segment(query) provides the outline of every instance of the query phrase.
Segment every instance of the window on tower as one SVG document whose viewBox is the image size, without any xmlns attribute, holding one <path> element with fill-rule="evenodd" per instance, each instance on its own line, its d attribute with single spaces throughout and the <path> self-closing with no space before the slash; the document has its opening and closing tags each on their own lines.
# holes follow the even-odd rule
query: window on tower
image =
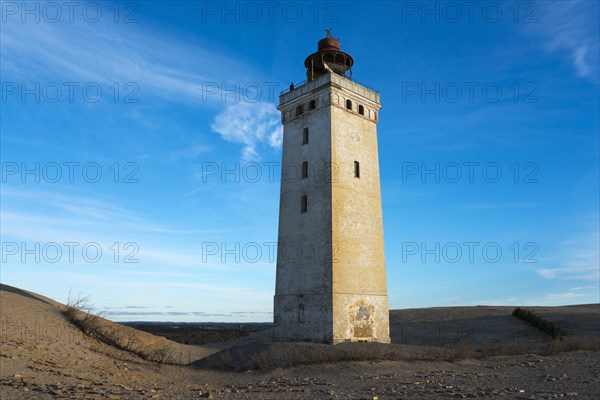
<svg viewBox="0 0 600 400">
<path fill-rule="evenodd" d="M 309 109 L 311 110 L 316 108 L 316 102 L 315 100 L 311 100 L 309 103 Z"/>
<path fill-rule="evenodd" d="M 361 104 L 360 106 L 359 104 L 358 111 L 360 115 L 364 115 L 364 108 Z"/>
<path fill-rule="evenodd" d="M 307 195 L 302 195 L 301 202 L 301 211 L 302 213 L 306 213 L 307 211 Z"/>
<path fill-rule="evenodd" d="M 347 101 L 346 99 L 346 108 L 350 110 L 352 110 L 352 101 L 348 99 Z"/>
<path fill-rule="evenodd" d="M 303 135 L 302 144 L 308 144 L 309 140 L 309 130 L 308 128 L 304 128 L 303 131 Z"/>
<path fill-rule="evenodd" d="M 295 115 L 298 116 L 302 114 L 303 114 L 304 110 L 303 111 L 303 107 L 302 105 L 298 105 L 296 108 L 296 112 Z"/>
<path fill-rule="evenodd" d="M 301 323 L 305 323 L 305 305 L 301 303 L 302 304 L 298 304 L 298 322 Z"/>
<path fill-rule="evenodd" d="M 356 178 L 360 178 L 360 165 L 358 161 L 354 161 L 354 177 Z"/>
<path fill-rule="evenodd" d="M 301 173 L 302 179 L 306 179 L 308 176 L 308 163 L 307 161 L 303 161 L 302 164 L 302 168 Z"/>
</svg>

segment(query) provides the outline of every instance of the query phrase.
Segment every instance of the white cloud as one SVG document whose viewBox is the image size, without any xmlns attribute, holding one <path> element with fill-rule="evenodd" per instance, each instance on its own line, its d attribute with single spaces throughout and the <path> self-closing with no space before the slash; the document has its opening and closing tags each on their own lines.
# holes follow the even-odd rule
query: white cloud
<svg viewBox="0 0 600 400">
<path fill-rule="evenodd" d="M 261 158 L 258 153 L 258 147 L 262 145 L 267 145 L 275 149 L 280 149 L 282 141 L 282 128 L 280 122 L 280 113 L 272 103 L 237 103 L 228 106 L 223 112 L 216 116 L 211 126 L 214 131 L 220 134 L 223 139 L 233 143 L 242 144 L 244 147 L 242 151 L 242 159 L 245 161 L 253 161 Z"/>
<path fill-rule="evenodd" d="M 94 24 L 81 21 L 70 23 L 17 23 L 10 21 L 2 26 L 2 66 L 5 79 L 32 81 L 68 81 L 81 83 L 94 82 L 110 86 L 116 81 L 122 86 L 128 82 L 133 82 L 139 86 L 141 96 L 151 95 L 176 101 L 202 103 L 222 101 L 220 95 L 203 96 L 203 89 L 210 85 L 211 91 L 233 77 L 254 75 L 250 67 L 208 45 L 191 45 L 182 40 L 148 29 L 143 29 L 135 24 L 122 25 L 98 23 Z"/>
<path fill-rule="evenodd" d="M 550 268 L 541 268 L 536 270 L 536 273 L 547 279 L 586 280 L 599 282 L 600 278 L 600 250 L 599 246 L 600 240 L 600 233 L 596 231 L 570 238 L 559 242 L 559 247 L 560 259 L 564 261 L 556 267 Z M 597 215 L 593 215 L 591 220 L 597 219 Z M 577 288 L 572 289 L 577 291 Z"/>
<path fill-rule="evenodd" d="M 600 271 L 598 265 L 571 265 L 566 267 L 552 268 L 543 268 L 536 270 L 539 275 L 547 279 L 565 279 L 588 280 L 596 280 L 600 279 Z"/>
<path fill-rule="evenodd" d="M 590 289 L 595 289 L 595 287 L 593 286 L 580 286 L 578 287 L 574 287 L 567 290 L 572 291 L 578 291 Z"/>
<path fill-rule="evenodd" d="M 544 296 L 548 299 L 556 300 L 554 299 L 566 299 L 578 297 L 584 296 L 583 295 L 579 293 L 569 292 L 564 292 L 562 293 L 551 293 Z"/>
<path fill-rule="evenodd" d="M 3 25 L 2 38 L 2 66 L 4 79 L 20 82 L 75 82 L 82 86 L 93 81 L 112 94 L 109 89 L 116 81 L 123 89 L 121 95 L 125 96 L 132 93 L 124 87 L 131 82 L 139 90 L 133 98 L 145 102 L 149 97 L 201 106 L 222 107 L 233 101 L 246 101 L 229 107 L 215 119 L 216 129 L 223 139 L 244 145 L 243 160 L 260 159 L 257 144 L 264 143 L 273 148 L 281 147 L 281 130 L 277 128 L 279 117 L 275 106 L 264 101 L 273 101 L 273 93 L 277 92 L 278 82 L 260 80 L 261 74 L 235 56 L 220 50 L 218 43 L 212 44 L 197 38 L 193 45 L 186 40 L 132 24 L 121 25 L 76 21 L 72 23 L 16 23 L 11 21 Z M 140 116 L 138 106 L 130 111 L 130 116 L 145 126 L 156 129 L 158 125 Z M 191 158 L 206 149 L 197 145 L 187 153 L 170 154 L 173 159 Z M 248 102 L 247 97 L 262 101 L 257 103 Z M 256 94 L 251 90 L 256 87 L 261 89 Z"/>
<path fill-rule="evenodd" d="M 453 208 L 462 209 L 482 210 L 495 209 L 521 209 L 532 208 L 536 207 L 536 203 L 532 202 L 506 202 L 502 203 L 460 203 L 452 206 Z"/>
<path fill-rule="evenodd" d="M 558 293 L 550 293 L 545 295 L 545 298 L 553 300 L 567 299 L 586 296 L 586 294 L 580 292 L 585 292 L 591 289 L 596 289 L 592 286 L 581 286 L 579 287 L 575 287 L 571 288 L 564 292 Z"/>
<path fill-rule="evenodd" d="M 577 74 L 582 77 L 589 79 L 598 84 L 599 64 L 598 9 L 598 3 L 593 1 L 573 1 L 538 2 L 540 10 L 538 22 L 525 25 L 537 35 L 542 37 L 547 51 L 560 53 L 567 52 L 569 60 Z"/>
<path fill-rule="evenodd" d="M 45 190 L 38 190 L 14 189 L 4 186 L 1 193 L 3 208 L 0 214 L 2 218 L 2 236 L 34 241 L 46 242 L 51 241 L 86 241 L 101 240 L 109 242 L 116 237 L 156 235 L 174 235 L 205 234 L 224 233 L 224 230 L 180 229 L 162 225 L 146 219 L 130 210 L 118 205 L 91 195 L 60 194 Z M 27 206 L 27 211 L 9 211 L 17 205 Z"/>
</svg>

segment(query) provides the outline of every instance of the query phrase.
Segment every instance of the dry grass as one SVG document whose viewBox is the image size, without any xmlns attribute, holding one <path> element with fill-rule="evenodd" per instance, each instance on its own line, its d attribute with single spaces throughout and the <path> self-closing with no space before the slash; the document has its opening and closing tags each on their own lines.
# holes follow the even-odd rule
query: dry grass
<svg viewBox="0 0 600 400">
<path fill-rule="evenodd" d="M 333 346 L 325 344 L 295 342 L 280 342 L 276 343 L 262 343 L 248 344 L 225 350 L 194 363 L 195 367 L 223 369 L 240 371 L 253 370 L 267 370 L 305 365 L 358 361 L 412 360 L 446 360 L 451 361 L 476 357 L 474 350 L 466 345 L 453 345 L 445 348 L 428 346 L 413 346 L 394 344 L 368 343 L 344 343 Z"/>
<path fill-rule="evenodd" d="M 530 354 L 548 355 L 561 352 L 577 350 L 600 350 L 600 344 L 593 338 L 585 339 L 567 338 L 559 341 L 528 343 L 516 343 L 499 340 L 486 342 L 479 346 L 467 341 L 448 342 L 444 347 L 372 343 L 344 343 L 336 345 L 296 342 L 257 343 L 238 346 L 212 355 L 193 364 L 197 367 L 239 371 L 256 370 L 269 370 L 296 366 L 356 361 L 380 361 L 391 360 L 414 361 L 444 361 L 453 362 L 468 359 L 479 359 L 498 356 Z"/>
<path fill-rule="evenodd" d="M 120 325 L 108 323 L 96 309 L 92 306 L 88 297 L 82 297 L 79 295 L 75 298 L 69 293 L 68 301 L 63 311 L 66 318 L 77 327 L 86 335 L 118 349 L 132 353 L 143 359 L 159 363 L 174 363 L 175 361 L 172 351 L 165 346 L 153 346 L 145 345 L 139 340 L 137 332 L 134 329 Z"/>
<path fill-rule="evenodd" d="M 567 336 L 559 341 L 553 341 L 547 344 L 543 350 L 543 354 L 552 354 L 561 352 L 574 351 L 600 351 L 600 342 L 597 337 L 571 337 Z"/>
</svg>

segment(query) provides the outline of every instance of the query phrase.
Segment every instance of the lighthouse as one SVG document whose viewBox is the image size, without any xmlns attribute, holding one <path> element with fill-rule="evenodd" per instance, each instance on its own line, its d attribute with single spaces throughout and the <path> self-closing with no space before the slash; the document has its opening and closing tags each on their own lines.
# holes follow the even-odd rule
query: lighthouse
<svg viewBox="0 0 600 400">
<path fill-rule="evenodd" d="M 289 88 L 279 96 L 279 108 L 284 127 L 283 140 L 276 279 L 274 303 L 275 340 L 333 343 L 364 341 L 389 343 L 389 309 L 387 292 L 377 136 L 377 123 L 381 107 L 379 93 L 352 80 L 353 57 L 340 49 L 340 40 L 332 37 L 328 29 L 326 37 L 318 41 L 318 51 L 305 58 L 306 82 Z"/>
</svg>

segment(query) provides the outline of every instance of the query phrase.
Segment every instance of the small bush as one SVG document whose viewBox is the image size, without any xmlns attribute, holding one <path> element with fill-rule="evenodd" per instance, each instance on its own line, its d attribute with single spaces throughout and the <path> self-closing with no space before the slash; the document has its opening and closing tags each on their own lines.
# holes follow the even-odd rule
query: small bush
<svg viewBox="0 0 600 400">
<path fill-rule="evenodd" d="M 535 327 L 550 335 L 554 339 L 558 339 L 562 340 L 566 336 L 566 332 L 561 329 L 557 327 L 551 322 L 537 315 L 531 311 L 518 307 L 513 311 L 512 315 L 520 319 L 528 322 Z"/>
</svg>

